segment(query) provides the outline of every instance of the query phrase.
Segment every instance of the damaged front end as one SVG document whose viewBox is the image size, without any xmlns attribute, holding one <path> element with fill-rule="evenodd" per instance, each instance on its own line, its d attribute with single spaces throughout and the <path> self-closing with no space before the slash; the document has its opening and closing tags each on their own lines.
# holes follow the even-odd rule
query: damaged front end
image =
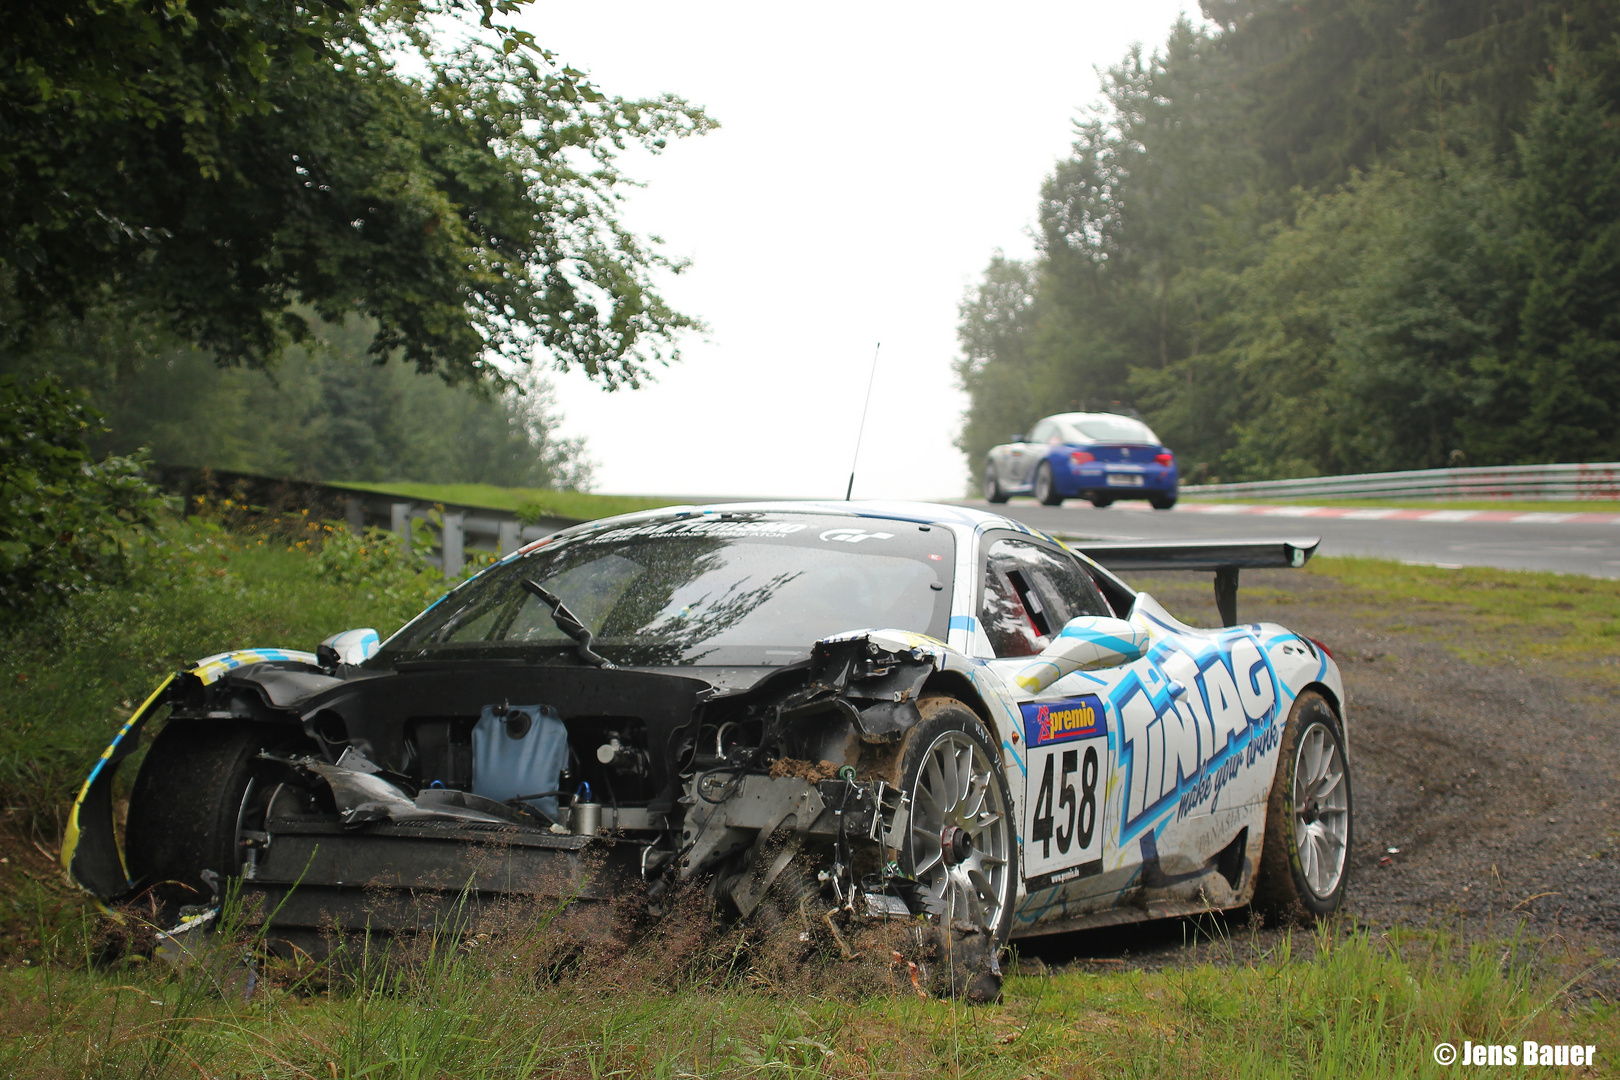
<svg viewBox="0 0 1620 1080">
<path fill-rule="evenodd" d="M 465 916 L 467 909 L 517 901 L 660 914 L 673 888 L 701 882 L 724 913 L 749 919 L 773 893 L 815 916 L 841 948 L 849 925 L 873 919 L 928 924 L 945 916 L 990 940 L 996 929 L 947 908 L 944 892 L 918 879 L 912 842 L 912 792 L 900 767 L 906 740 L 948 668 L 949 652 L 935 639 L 907 632 L 865 631 L 822 639 L 806 660 L 785 667 L 633 669 L 475 659 L 363 668 L 330 656 L 233 654 L 245 661 L 220 671 L 200 666 L 163 684 L 114 740 L 75 805 L 64 862 L 84 889 L 107 901 L 154 900 L 168 921 L 191 926 L 217 899 L 222 879 L 239 877 L 243 896 L 265 922 L 268 947 L 320 956 L 342 938 L 408 936 Z M 164 705 L 171 710 L 134 785 L 124 849 L 114 839 L 110 778 Z"/>
</svg>

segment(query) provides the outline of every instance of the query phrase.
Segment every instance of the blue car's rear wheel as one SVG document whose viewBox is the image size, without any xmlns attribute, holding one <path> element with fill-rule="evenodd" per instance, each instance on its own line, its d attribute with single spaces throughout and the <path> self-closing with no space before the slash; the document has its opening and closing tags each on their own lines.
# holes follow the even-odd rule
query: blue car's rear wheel
<svg viewBox="0 0 1620 1080">
<path fill-rule="evenodd" d="M 1153 509 L 1158 510 L 1169 510 L 1175 506 L 1177 499 L 1176 494 L 1166 494 L 1155 494 L 1149 496 L 1149 502 Z"/>
<path fill-rule="evenodd" d="M 1049 462 L 1042 462 L 1037 468 L 1034 483 L 1034 495 L 1041 504 L 1048 506 L 1060 506 L 1063 502 L 1063 496 L 1058 492 Z"/>
<path fill-rule="evenodd" d="M 988 464 L 983 478 L 983 494 L 987 502 L 994 504 L 1005 504 L 1010 496 L 1001 488 L 994 464 Z"/>
</svg>

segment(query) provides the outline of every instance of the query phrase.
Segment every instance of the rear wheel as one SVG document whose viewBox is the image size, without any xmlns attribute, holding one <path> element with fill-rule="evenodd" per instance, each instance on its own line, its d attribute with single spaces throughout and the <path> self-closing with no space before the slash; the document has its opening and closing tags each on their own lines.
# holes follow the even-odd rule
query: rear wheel
<svg viewBox="0 0 1620 1080">
<path fill-rule="evenodd" d="M 1325 698 L 1313 691 L 1305 691 L 1296 699 L 1283 734 L 1277 770 L 1268 804 L 1266 825 L 1255 903 L 1281 921 L 1317 921 L 1335 912 L 1342 904 L 1348 868 L 1348 855 L 1352 841 L 1352 794 L 1350 773 L 1340 721 Z"/>
<path fill-rule="evenodd" d="M 1093 494 L 1088 497 L 1088 501 L 1096 508 L 1105 508 L 1111 505 L 1114 501 L 1113 497 L 1097 494 Z"/>
<path fill-rule="evenodd" d="M 1057 490 L 1049 462 L 1042 462 L 1037 468 L 1034 480 L 1034 495 L 1041 504 L 1048 506 L 1060 506 L 1063 501 L 1063 497 Z"/>
<path fill-rule="evenodd" d="M 1171 494 L 1160 495 L 1157 494 L 1148 496 L 1151 507 L 1155 510 L 1168 510 L 1174 507 L 1177 501 L 1176 496 Z"/>
<path fill-rule="evenodd" d="M 1010 496 L 1001 488 L 995 467 L 992 463 L 986 466 L 983 482 L 983 494 L 987 502 L 994 504 L 1005 504 Z"/>
<path fill-rule="evenodd" d="M 126 831 L 129 872 L 138 889 L 149 889 L 160 905 L 160 918 L 174 918 L 180 906 L 209 903 L 230 877 L 240 876 L 243 857 L 242 832 L 262 830 L 264 811 L 275 786 L 275 767 L 257 759 L 262 750 L 287 746 L 298 737 L 280 729 L 258 725 L 177 722 L 166 727 L 146 756 L 133 788 Z"/>
<path fill-rule="evenodd" d="M 932 962 L 935 992 L 984 1002 L 998 998 L 1001 986 L 1000 955 L 1011 933 L 1017 861 L 1009 791 L 999 758 L 978 715 L 954 698 L 935 697 L 919 703 L 924 719 L 906 734 L 892 778 L 910 797 L 910 825 L 900 859 L 902 872 L 916 880 L 934 919 L 923 945 Z"/>
</svg>

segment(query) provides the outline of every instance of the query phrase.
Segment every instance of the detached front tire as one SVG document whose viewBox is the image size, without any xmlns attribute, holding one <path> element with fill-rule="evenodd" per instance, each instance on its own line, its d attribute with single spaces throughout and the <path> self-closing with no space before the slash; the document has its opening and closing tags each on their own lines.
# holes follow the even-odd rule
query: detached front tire
<svg viewBox="0 0 1620 1080">
<path fill-rule="evenodd" d="M 979 715 L 953 697 L 931 697 L 918 702 L 923 720 L 906 733 L 889 780 L 910 796 L 911 816 L 900 860 L 901 871 L 917 880 L 931 908 L 931 922 L 920 941 L 931 964 L 932 991 L 940 995 L 982 1002 L 998 999 L 1001 989 L 1000 955 L 1011 934 L 1017 873 L 1016 838 L 1011 816 L 1012 801 L 1000 758 Z"/>
<path fill-rule="evenodd" d="M 1316 922 L 1336 912 L 1343 903 L 1353 831 L 1353 802 L 1350 772 L 1341 722 L 1326 698 L 1312 690 L 1298 696 L 1287 720 L 1280 747 L 1277 771 L 1268 803 L 1266 825 L 1255 900 L 1257 906 L 1281 922 Z"/>
</svg>

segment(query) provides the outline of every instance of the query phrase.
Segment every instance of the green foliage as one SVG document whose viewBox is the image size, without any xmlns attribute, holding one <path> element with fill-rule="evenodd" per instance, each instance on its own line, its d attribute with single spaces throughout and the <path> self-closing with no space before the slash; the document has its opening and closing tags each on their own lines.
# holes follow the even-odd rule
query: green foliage
<svg viewBox="0 0 1620 1080">
<path fill-rule="evenodd" d="M 176 333 L 230 363 L 263 363 L 310 329 L 295 300 L 334 322 L 355 311 L 375 320 L 374 356 L 402 353 L 419 371 L 438 371 L 452 381 L 505 378 L 489 357 L 577 365 L 609 387 L 638 381 L 650 366 L 673 357 L 672 339 L 693 321 L 671 310 L 651 286 L 655 272 L 679 269 L 617 220 L 623 179 L 615 155 L 631 143 L 656 152 L 669 141 L 714 126 L 701 112 L 672 97 L 640 102 L 608 97 L 521 32 L 493 26 L 494 14 L 514 12 L 524 0 L 269 0 L 244 7 L 187 0 L 10 4 L 0 26 L 0 328 L 24 349 L 42 328 L 115 297 L 161 317 Z M 464 43 L 446 53 L 434 47 L 429 23 Z M 444 31 L 474 13 L 487 32 Z"/>
<path fill-rule="evenodd" d="M 113 456 L 97 462 L 89 451 L 88 436 L 101 426 L 101 418 L 79 394 L 46 377 L 25 384 L 10 376 L 0 376 L 0 610 L 12 615 L 62 601 L 70 595 L 124 579 L 132 568 L 133 547 L 154 524 L 165 500 L 141 475 L 140 460 Z"/>
<path fill-rule="evenodd" d="M 290 349 L 267 371 L 220 368 L 208 354 L 181 345 L 124 309 L 106 308 L 54 329 L 45 341 L 25 355 L 0 353 L 0 370 L 27 375 L 44 369 L 85 390 L 108 419 L 108 429 L 91 432 L 91 446 L 100 452 L 130 453 L 142 447 L 161 464 L 187 464 L 298 478 L 486 483 L 541 488 L 588 488 L 591 470 L 582 439 L 558 437 L 554 395 L 549 384 L 533 370 L 520 373 L 509 388 L 452 387 L 397 364 L 378 365 L 365 355 L 376 325 L 353 316 L 340 323 L 313 322 L 313 337 Z"/>
<path fill-rule="evenodd" d="M 1079 121 L 1073 151 L 1041 189 L 1041 255 L 1026 267 L 996 257 L 962 311 L 959 377 L 971 400 L 960 443 L 975 474 L 987 449 L 1043 414 L 1071 408 L 1136 407 L 1180 456 L 1184 480 L 1247 479 L 1477 464 L 1613 459 L 1620 455 L 1620 42 L 1620 8 L 1573 0 L 1520 4 L 1368 0 L 1290 4 L 1209 0 L 1213 32 L 1177 24 L 1162 50 L 1146 59 L 1138 48 L 1103 76 L 1104 105 Z"/>
<path fill-rule="evenodd" d="M 794 993 L 753 970 L 715 986 L 693 978 L 691 952 L 643 947 L 573 965 L 562 978 L 535 978 L 548 956 L 549 911 L 424 942 L 411 965 L 359 966 L 317 996 L 309 972 L 289 977 L 277 964 L 262 965 L 255 994 L 244 1001 L 235 950 L 217 949 L 172 976 L 147 967 L 95 972 L 60 939 L 55 962 L 0 972 L 0 1000 L 21 1006 L 0 1063 L 19 1078 L 65 1074 L 169 1076 L 513 1077 L 934 1077 L 959 1075 L 998 1080 L 1032 1076 L 1219 1077 L 1445 1077 L 1457 1071 L 1434 1063 L 1435 1044 L 1537 1042 L 1612 1046 L 1617 1016 L 1610 1006 L 1571 1004 L 1558 976 L 1583 973 L 1579 957 L 1542 956 L 1531 941 L 1462 942 L 1442 931 L 1337 932 L 1284 937 L 1262 957 L 1242 940 L 1213 947 L 1219 961 L 1093 972 L 1083 962 L 1060 974 L 1009 978 L 1003 1004 L 973 1009 L 911 993 L 839 994 L 839 982 L 893 974 L 887 955 L 865 955 L 821 973 L 831 992 Z"/>
<path fill-rule="evenodd" d="M 1599 63 L 1615 64 L 1620 48 L 1601 58 L 1560 53 L 1553 76 L 1539 86 L 1519 148 L 1524 180 L 1518 187 L 1524 224 L 1518 239 L 1524 271 L 1524 294 L 1516 368 L 1499 379 L 1499 412 L 1509 413 L 1513 402 L 1529 405 L 1515 419 L 1481 436 L 1517 446 L 1523 461 L 1612 460 L 1620 456 L 1620 111 L 1601 95 Z"/>
<path fill-rule="evenodd" d="M 71 797 L 85 769 L 118 725 L 164 676 L 204 656 L 237 647 L 275 647 L 309 651 L 330 634 L 353 627 L 374 626 L 386 637 L 444 590 L 442 578 L 392 550 L 374 562 L 342 555 L 358 547 L 345 531 L 333 534 L 345 546 L 329 557 L 321 553 L 322 526 L 296 528 L 297 540 L 276 534 L 245 535 L 226 531 L 207 516 L 159 523 L 159 544 L 122 585 L 82 594 L 74 602 L 0 628 L 0 798 L 5 805 L 31 807 L 51 819 L 52 809 Z"/>
</svg>

